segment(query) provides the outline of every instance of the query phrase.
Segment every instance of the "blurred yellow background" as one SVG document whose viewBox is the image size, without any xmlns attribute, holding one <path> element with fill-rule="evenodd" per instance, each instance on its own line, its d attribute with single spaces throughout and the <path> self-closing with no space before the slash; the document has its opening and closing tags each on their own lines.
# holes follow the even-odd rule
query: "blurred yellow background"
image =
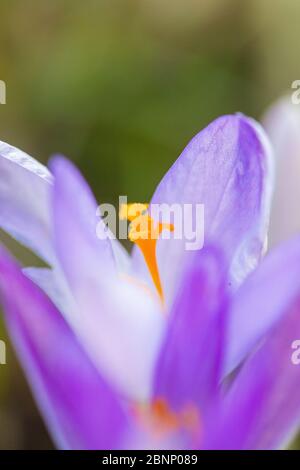
<svg viewBox="0 0 300 470">
<path fill-rule="evenodd" d="M 282 94 L 289 93 L 292 81 L 300 78 L 300 4 L 298 0 L 13 0 L 1 0 L 0 57 L 0 79 L 7 83 L 7 105 L 0 105 L 0 139 L 19 147 L 45 163 L 52 153 L 63 153 L 76 162 L 92 186 L 99 202 L 116 202 L 119 194 L 126 194 L 131 201 L 147 201 L 159 180 L 192 136 L 217 115 L 239 111 L 259 118 L 265 107 Z M 0 329 L 0 338 L 8 341 L 7 365 L 0 367 L 0 448 L 49 449 L 52 445 L 39 417 L 22 373 L 10 347 L 3 325 Z M 27 263 L 31 262 L 29 255 L 20 252 Z"/>
</svg>

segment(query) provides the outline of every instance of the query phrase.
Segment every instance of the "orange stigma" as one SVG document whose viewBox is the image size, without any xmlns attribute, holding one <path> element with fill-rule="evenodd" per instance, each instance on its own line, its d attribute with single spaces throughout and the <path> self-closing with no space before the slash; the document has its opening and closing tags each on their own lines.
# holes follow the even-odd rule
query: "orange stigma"
<svg viewBox="0 0 300 470">
<path fill-rule="evenodd" d="M 164 229 L 165 230 L 173 231 L 174 227 L 172 224 L 156 223 L 148 213 L 148 204 L 135 203 L 131 204 L 122 204 L 119 215 L 122 220 L 126 219 L 130 221 L 129 232 L 129 239 L 139 247 L 143 255 L 153 281 L 159 295 L 162 301 L 164 300 L 163 292 L 156 257 L 156 245 L 160 235 Z"/>
<path fill-rule="evenodd" d="M 137 406 L 134 410 L 138 419 L 143 426 L 153 432 L 157 437 L 161 437 L 163 435 L 176 432 L 182 429 L 186 430 L 192 435 L 197 436 L 201 431 L 201 421 L 198 409 L 192 404 L 184 406 L 181 411 L 176 412 L 171 409 L 167 401 L 163 398 L 157 398 L 149 405 L 144 405 Z"/>
</svg>

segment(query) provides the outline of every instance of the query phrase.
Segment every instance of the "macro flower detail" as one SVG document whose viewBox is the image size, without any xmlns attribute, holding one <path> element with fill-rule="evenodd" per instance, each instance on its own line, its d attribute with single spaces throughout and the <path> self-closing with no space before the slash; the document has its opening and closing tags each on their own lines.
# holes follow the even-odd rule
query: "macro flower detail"
<svg viewBox="0 0 300 470">
<path fill-rule="evenodd" d="M 253 120 L 238 114 L 219 117 L 194 137 L 159 184 L 149 205 L 135 204 L 121 208 L 120 216 L 130 221 L 129 238 L 135 245 L 130 257 L 116 238 L 105 236 L 98 238 L 95 232 L 107 231 L 105 224 L 97 219 L 97 204 L 89 187 L 77 169 L 66 159 L 59 155 L 52 158 L 48 169 L 21 151 L 4 143 L 0 143 L 0 227 L 36 253 L 48 264 L 47 268 L 21 267 L 4 248 L 0 248 L 0 291 L 7 327 L 43 417 L 57 447 L 69 449 L 271 449 L 285 446 L 298 427 L 300 416 L 300 373 L 290 360 L 292 342 L 300 333 L 300 236 L 285 242 L 265 256 L 273 183 L 273 158 L 270 144 L 262 128 Z M 184 240 L 175 238 L 176 227 L 162 214 L 162 220 L 155 220 L 151 211 L 153 204 L 204 204 L 204 248 L 193 251 L 186 250 Z M 167 238 L 161 236 L 164 229 L 170 234 Z M 142 223 L 145 231 L 138 229 L 137 223 Z"/>
<path fill-rule="evenodd" d="M 165 230 L 174 231 L 174 227 L 173 224 L 156 222 L 148 213 L 148 206 L 144 204 L 131 204 L 126 207 L 121 207 L 121 212 L 120 217 L 130 221 L 129 239 L 139 247 L 144 257 L 144 260 L 148 268 L 154 284 L 161 299 L 163 302 L 164 298 L 160 277 L 156 256 L 156 247 L 160 234 Z"/>
</svg>

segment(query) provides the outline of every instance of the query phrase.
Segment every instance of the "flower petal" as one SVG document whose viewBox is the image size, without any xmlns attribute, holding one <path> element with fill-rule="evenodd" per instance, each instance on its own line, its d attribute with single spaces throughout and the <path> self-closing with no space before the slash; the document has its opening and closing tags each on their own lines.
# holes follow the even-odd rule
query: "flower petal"
<svg viewBox="0 0 300 470">
<path fill-rule="evenodd" d="M 23 273 L 46 293 L 47 295 L 62 314 L 67 321 L 72 321 L 72 317 L 75 315 L 76 309 L 72 295 L 67 285 L 64 276 L 60 273 L 58 269 L 53 270 L 46 268 L 41 268 L 29 267 L 27 268 L 23 268 Z"/>
<path fill-rule="evenodd" d="M 231 279 L 233 284 L 239 284 L 256 265 L 261 256 L 265 244 L 270 204 L 272 173 L 271 155 L 268 141 L 261 127 L 254 121 L 241 115 L 231 115 L 218 118 L 192 139 L 181 155 L 164 177 L 154 193 L 152 204 L 178 204 L 182 206 L 191 203 L 195 209 L 196 204 L 204 204 L 204 233 L 206 245 L 213 244 L 222 247 L 231 266 Z M 184 258 L 188 252 L 186 248 L 186 238 L 179 239 L 159 240 L 157 248 L 158 261 L 164 287 L 167 297 L 172 298 Z M 203 224 L 193 216 L 194 231 L 197 223 L 199 232 L 203 228 Z M 136 270 L 141 270 L 140 261 L 136 260 Z M 161 222 L 170 222 L 170 220 L 164 220 L 165 214 L 163 213 Z M 184 227 L 190 221 L 185 218 Z"/>
<path fill-rule="evenodd" d="M 233 298 L 229 320 L 229 339 L 225 365 L 225 374 L 229 373 L 238 365 L 281 318 L 290 304 L 300 292 L 300 237 L 297 238 L 276 248 L 265 258 L 257 269 L 249 276 Z"/>
<path fill-rule="evenodd" d="M 206 410 L 207 404 L 216 397 L 222 365 L 227 303 L 225 292 L 225 283 L 223 259 L 214 249 L 210 248 L 197 253 L 193 264 L 184 277 L 173 308 L 165 338 L 156 367 L 156 378 L 154 386 L 154 398 L 165 398 L 175 411 L 180 411 L 187 404 L 197 404 L 201 410 L 201 414 Z"/>
<path fill-rule="evenodd" d="M 86 271 L 86 266 L 92 263 L 99 270 L 114 272 L 115 266 L 111 240 L 107 237 L 102 239 L 98 239 L 96 229 L 102 229 L 104 233 L 104 223 L 97 216 L 97 204 L 89 187 L 76 168 L 64 157 L 56 156 L 49 162 L 55 179 L 52 194 L 53 207 L 54 214 L 53 215 L 55 247 L 71 288 L 77 283 L 80 275 L 77 270 L 73 270 L 73 258 L 78 258 L 81 270 Z M 71 244 L 70 248 L 66 249 L 68 244 Z M 58 231 L 62 236 L 57 236 Z"/>
<path fill-rule="evenodd" d="M 152 371 L 164 322 L 159 306 L 147 291 L 133 279 L 126 280 L 116 274 L 110 239 L 98 239 L 96 235 L 96 207 L 86 184 L 71 164 L 60 158 L 51 162 L 55 180 L 52 200 L 53 211 L 54 236 L 57 255 L 68 284 L 78 307 L 78 313 L 71 318 L 72 324 L 87 350 L 95 362 L 119 388 L 124 393 L 143 400 L 149 392 Z"/>
<path fill-rule="evenodd" d="M 48 203 L 49 192 L 52 182 L 52 178 L 47 168 L 22 151 L 3 142 L 0 143 L 0 226 L 7 232 L 20 242 L 34 251 L 45 260 L 51 263 L 54 257 L 52 247 Z"/>
<path fill-rule="evenodd" d="M 263 119 L 263 123 L 273 145 L 275 158 L 276 175 L 274 198 L 271 215 L 269 237 L 271 247 L 297 234 L 300 234 L 300 218 L 298 202 L 300 198 L 300 187 L 299 183 L 300 175 L 300 113 L 299 106 L 292 104 L 290 96 L 277 101 L 267 112 Z"/>
<path fill-rule="evenodd" d="M 251 358 L 247 361 L 238 374 L 224 401 L 222 411 L 219 410 L 206 447 L 221 449 L 274 449 L 286 445 L 296 431 L 300 424 L 300 397 L 299 393 L 300 381 L 299 366 L 292 364 L 293 342 L 300 339 L 300 297 L 288 308 L 282 321 L 273 329 L 260 347 Z"/>
<path fill-rule="evenodd" d="M 0 291 L 6 314 L 6 320 L 18 354 L 29 379 L 34 394 L 51 432 L 59 447 L 71 449 L 105 449 L 118 448 L 121 444 L 121 438 L 126 426 L 126 416 L 113 392 L 92 364 L 78 343 L 73 333 L 63 319 L 59 312 L 38 287 L 25 277 L 21 270 L 1 247 L 0 254 Z"/>
</svg>

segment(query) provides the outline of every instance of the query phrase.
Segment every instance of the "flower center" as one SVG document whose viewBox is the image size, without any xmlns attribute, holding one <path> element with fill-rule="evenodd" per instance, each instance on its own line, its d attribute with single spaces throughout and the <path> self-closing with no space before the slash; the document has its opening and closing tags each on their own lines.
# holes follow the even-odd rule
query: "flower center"
<svg viewBox="0 0 300 470">
<path fill-rule="evenodd" d="M 191 435 L 197 436 L 201 430 L 200 428 L 201 424 L 199 413 L 196 407 L 192 405 L 187 405 L 178 413 L 174 412 L 169 406 L 166 400 L 162 398 L 156 398 L 150 406 L 140 407 L 137 410 L 137 415 L 142 425 L 159 437 L 163 435 L 186 429 Z"/>
<path fill-rule="evenodd" d="M 128 235 L 131 242 L 135 243 L 138 246 L 142 253 L 158 293 L 162 301 L 164 300 L 162 286 L 157 263 L 156 252 L 156 245 L 160 235 L 164 229 L 171 231 L 174 231 L 174 226 L 170 224 L 155 222 L 148 212 L 148 204 L 134 203 L 132 204 L 122 204 L 120 211 L 120 218 L 129 220 L 130 222 Z"/>
</svg>

